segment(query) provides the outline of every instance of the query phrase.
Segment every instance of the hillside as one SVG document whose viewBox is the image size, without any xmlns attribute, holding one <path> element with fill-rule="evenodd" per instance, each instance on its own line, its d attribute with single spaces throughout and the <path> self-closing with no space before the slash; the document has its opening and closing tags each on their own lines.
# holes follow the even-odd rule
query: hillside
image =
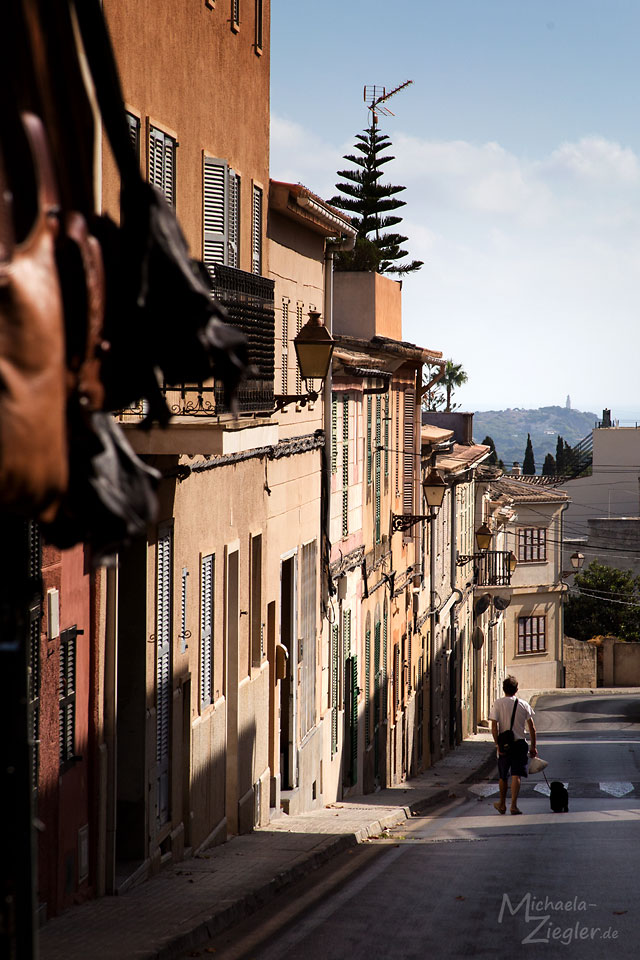
<svg viewBox="0 0 640 960">
<path fill-rule="evenodd" d="M 537 473 L 540 473 L 547 453 L 555 454 L 558 434 L 568 443 L 574 445 L 591 432 L 598 418 L 596 414 L 557 406 L 549 406 L 530 410 L 516 408 L 498 411 L 482 411 L 474 413 L 474 439 L 480 443 L 488 434 L 494 441 L 498 455 L 508 468 L 515 460 L 522 464 L 526 447 L 527 433 L 531 435 Z"/>
</svg>

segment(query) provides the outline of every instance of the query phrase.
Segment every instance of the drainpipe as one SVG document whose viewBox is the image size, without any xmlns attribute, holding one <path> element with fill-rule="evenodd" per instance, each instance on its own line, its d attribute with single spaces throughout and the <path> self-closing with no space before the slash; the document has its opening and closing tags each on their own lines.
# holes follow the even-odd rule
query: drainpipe
<svg viewBox="0 0 640 960">
<path fill-rule="evenodd" d="M 332 440 L 331 430 L 332 398 L 332 365 L 330 362 L 328 372 L 324 383 L 323 406 L 323 424 L 325 437 L 324 454 L 324 468 L 325 480 L 324 484 L 326 500 L 324 514 L 324 535 L 326 555 L 328 592 L 332 593 L 330 578 L 331 525 L 331 472 L 332 452 L 331 448 Z M 329 333 L 333 333 L 333 271 L 334 245 L 327 240 L 325 244 L 324 271 L 324 317 L 325 325 Z"/>
</svg>

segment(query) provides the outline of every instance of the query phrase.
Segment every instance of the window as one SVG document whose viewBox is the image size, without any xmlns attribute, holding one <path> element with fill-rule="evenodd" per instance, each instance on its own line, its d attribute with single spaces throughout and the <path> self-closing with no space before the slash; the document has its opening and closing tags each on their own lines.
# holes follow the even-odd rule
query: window
<svg viewBox="0 0 640 960">
<path fill-rule="evenodd" d="M 527 562 L 546 561 L 546 528 L 520 528 L 518 531 L 518 562 Z"/>
<path fill-rule="evenodd" d="M 413 390 L 406 390 L 404 394 L 403 466 L 403 513 L 408 514 L 414 513 L 414 475 L 415 471 L 414 452 L 414 425 L 415 395 Z"/>
<path fill-rule="evenodd" d="M 126 115 L 130 139 L 134 150 L 136 159 L 139 164 L 140 158 L 140 119 L 133 114 L 127 112 Z"/>
<path fill-rule="evenodd" d="M 186 653 L 187 647 L 187 640 L 190 636 L 190 633 L 187 629 L 187 584 L 189 573 L 185 566 L 182 570 L 181 593 L 181 620 L 180 643 L 180 651 L 182 654 Z"/>
<path fill-rule="evenodd" d="M 260 275 L 262 271 L 262 220 L 263 192 L 260 187 L 254 184 L 252 198 L 252 257 L 251 272 L 255 274 Z"/>
<path fill-rule="evenodd" d="M 282 372 L 281 380 L 282 392 L 286 396 L 288 389 L 288 329 L 289 307 L 289 298 L 283 296 L 282 301 L 282 336 L 281 340 Z"/>
<path fill-rule="evenodd" d="M 175 176 L 176 140 L 155 127 L 150 126 L 149 131 L 149 181 L 157 187 L 164 195 L 168 203 L 175 206 L 175 192 L 176 180 Z"/>
<path fill-rule="evenodd" d="M 337 623 L 331 626 L 331 649 L 330 682 L 331 686 L 330 693 L 331 719 L 331 754 L 332 758 L 336 754 L 338 746 L 338 641 L 339 629 Z"/>
<path fill-rule="evenodd" d="M 546 652 L 546 616 L 539 616 L 519 617 L 518 622 L 518 654 Z"/>
<path fill-rule="evenodd" d="M 366 453 L 367 463 L 367 484 L 372 484 L 372 398 L 370 394 L 367 398 L 367 414 L 366 439 L 367 449 Z"/>
<path fill-rule="evenodd" d="M 379 394 L 376 398 L 375 444 L 375 513 L 374 517 L 375 539 L 376 543 L 381 543 L 381 452 L 380 448 L 382 433 L 382 399 Z"/>
<path fill-rule="evenodd" d="M 215 560 L 214 554 L 202 557 L 201 567 L 200 602 L 201 607 L 200 612 L 201 631 L 200 636 L 200 692 L 201 708 L 207 707 L 212 702 L 213 672 L 213 636 L 214 614 L 214 582 Z"/>
<path fill-rule="evenodd" d="M 73 759 L 75 755 L 76 684 L 76 652 L 77 626 L 73 626 L 61 632 L 60 639 L 59 670 L 59 752 L 61 765 Z"/>
<path fill-rule="evenodd" d="M 264 655 L 264 625 L 262 621 L 262 535 L 258 534 L 251 538 L 250 617 L 252 666 L 257 667 L 261 665 Z"/>
<path fill-rule="evenodd" d="M 298 301 L 296 305 L 296 337 L 300 332 L 302 327 L 303 313 L 303 302 Z M 296 353 L 296 394 L 302 394 L 302 378 Z"/>
<path fill-rule="evenodd" d="M 173 539 L 172 530 L 165 527 L 160 531 L 157 544 L 156 589 L 156 690 L 155 702 L 156 710 L 156 760 L 157 764 L 156 795 L 156 814 L 158 827 L 169 821 L 169 766 L 170 744 L 170 717 L 172 698 L 171 654 L 173 595 L 172 583 L 173 565 Z"/>
<path fill-rule="evenodd" d="M 387 479 L 389 475 L 389 450 L 390 428 L 390 412 L 389 393 L 386 393 L 384 399 L 384 475 Z"/>
<path fill-rule="evenodd" d="M 203 162 L 203 261 L 212 273 L 215 264 L 238 267 L 240 254 L 239 243 L 240 203 L 241 181 L 239 175 L 227 165 L 226 161 L 204 156 Z"/>
<path fill-rule="evenodd" d="M 349 398 L 346 393 L 343 397 L 343 419 L 342 472 L 342 537 L 348 536 L 349 530 L 349 420 Z"/>
<path fill-rule="evenodd" d="M 338 410 L 338 399 L 335 393 L 332 394 L 331 423 L 331 473 L 333 474 L 337 473 L 337 462 L 338 458 L 337 449 L 337 432 Z"/>
<path fill-rule="evenodd" d="M 400 392 L 398 388 L 396 392 L 395 413 L 395 495 L 397 499 L 400 495 L 400 469 L 399 464 L 400 442 Z"/>
<path fill-rule="evenodd" d="M 263 4 L 262 0 L 255 0 L 255 41 L 256 53 L 260 53 L 262 51 L 263 43 Z"/>
</svg>

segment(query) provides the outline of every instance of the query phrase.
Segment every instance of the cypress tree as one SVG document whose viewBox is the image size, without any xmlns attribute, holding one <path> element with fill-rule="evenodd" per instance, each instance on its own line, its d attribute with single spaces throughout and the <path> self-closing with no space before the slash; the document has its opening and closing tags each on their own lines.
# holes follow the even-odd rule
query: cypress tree
<svg viewBox="0 0 640 960">
<path fill-rule="evenodd" d="M 565 474 L 564 442 L 559 434 L 557 441 L 556 450 L 556 456 L 555 458 L 557 475 L 562 476 Z"/>
<path fill-rule="evenodd" d="M 556 462 L 552 454 L 548 453 L 545 458 L 542 470 L 542 476 L 556 476 Z"/>
<path fill-rule="evenodd" d="M 535 463 L 533 449 L 531 441 L 530 434 L 528 434 L 527 444 L 523 462 L 523 475 L 535 475 Z"/>
<path fill-rule="evenodd" d="M 406 187 L 379 182 L 383 174 L 382 166 L 396 158 L 383 153 L 392 145 L 389 136 L 380 133 L 376 123 L 372 121 L 372 125 L 356 136 L 354 147 L 358 154 L 345 155 L 344 159 L 353 164 L 355 168 L 338 171 L 338 176 L 344 179 L 335 185 L 340 193 L 327 202 L 348 213 L 358 232 L 355 249 L 337 253 L 334 263 L 337 270 L 362 270 L 386 273 L 406 274 L 420 269 L 424 262 L 414 260 L 400 264 L 395 262 L 407 256 L 408 252 L 400 247 L 409 238 L 394 232 L 382 232 L 401 223 L 402 218 L 389 213 L 407 204 L 396 197 Z"/>
<path fill-rule="evenodd" d="M 487 435 L 482 442 L 482 445 L 489 446 L 491 450 L 491 452 L 487 458 L 485 463 L 489 465 L 498 465 L 498 459 L 496 451 L 495 444 L 492 438 Z"/>
</svg>

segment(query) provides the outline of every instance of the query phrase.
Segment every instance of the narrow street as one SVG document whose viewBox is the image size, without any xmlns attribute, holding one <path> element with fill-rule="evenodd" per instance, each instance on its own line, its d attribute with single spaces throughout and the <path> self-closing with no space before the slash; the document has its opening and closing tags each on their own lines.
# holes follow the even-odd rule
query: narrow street
<svg viewBox="0 0 640 960">
<path fill-rule="evenodd" d="M 498 786 L 494 781 L 471 785 L 466 795 L 457 797 L 435 816 L 417 818 L 314 874 L 293 894 L 283 895 L 240 929 L 231 930 L 188 956 L 215 954 L 228 960 L 250 957 L 259 960 L 357 960 L 374 957 L 390 960 L 508 955 L 514 950 L 543 950 L 545 957 L 636 957 L 639 928 L 637 905 L 637 842 L 640 835 L 640 696 L 593 696 L 587 697 L 548 696 L 539 699 L 536 708 L 539 754 L 549 762 L 547 777 L 569 783 L 569 814 L 552 814 L 541 773 L 524 784 L 520 795 L 521 817 L 499 816 L 493 808 Z"/>
</svg>

